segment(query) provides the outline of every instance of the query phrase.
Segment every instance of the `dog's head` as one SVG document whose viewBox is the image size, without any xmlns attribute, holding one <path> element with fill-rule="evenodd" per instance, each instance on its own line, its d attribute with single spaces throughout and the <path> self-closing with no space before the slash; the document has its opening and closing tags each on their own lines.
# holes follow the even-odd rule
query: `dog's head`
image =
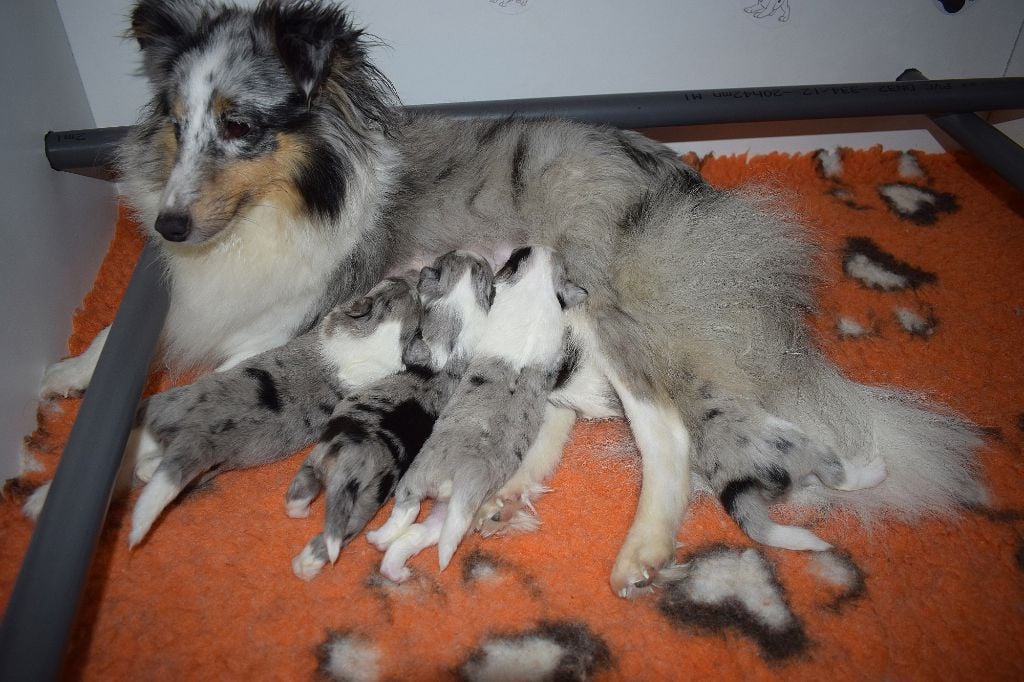
<svg viewBox="0 0 1024 682">
<path fill-rule="evenodd" d="M 253 9 L 206 4 L 199 0 L 141 0 L 132 11 L 130 35 L 137 40 L 143 56 L 143 71 L 154 91 L 153 103 L 130 143 L 138 147 L 124 173 L 145 173 L 148 184 L 160 195 L 154 229 L 168 241 L 200 244 L 216 236 L 258 205 L 329 222 L 341 212 L 353 167 L 353 157 L 363 152 L 368 136 L 390 134 L 394 121 L 394 89 L 366 58 L 370 43 L 340 7 L 325 1 L 275 2 L 266 0 Z"/>
</svg>

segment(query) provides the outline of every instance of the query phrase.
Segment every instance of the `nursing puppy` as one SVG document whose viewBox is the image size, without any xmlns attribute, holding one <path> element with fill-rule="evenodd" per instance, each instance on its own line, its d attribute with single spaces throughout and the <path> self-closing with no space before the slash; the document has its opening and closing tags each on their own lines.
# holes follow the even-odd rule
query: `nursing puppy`
<svg viewBox="0 0 1024 682">
<path fill-rule="evenodd" d="M 468 252 L 452 252 L 436 260 L 432 266 L 422 269 L 418 287 L 422 308 L 421 332 L 406 349 L 404 360 L 407 370 L 372 383 L 349 394 L 336 406 L 318 443 L 296 475 L 285 496 L 287 513 L 294 517 L 307 517 L 311 501 L 326 487 L 326 512 L 323 532 L 315 536 L 291 563 L 296 576 L 308 580 L 315 576 L 328 561 L 335 562 L 341 549 L 361 530 L 393 492 L 396 485 L 426 441 L 442 408 L 449 400 L 481 335 L 494 294 L 493 274 L 486 260 Z"/>
<path fill-rule="evenodd" d="M 544 415 L 544 404 L 557 379 L 565 329 L 563 308 L 581 304 L 587 293 L 567 279 L 561 257 L 545 247 L 526 247 L 515 250 L 495 278 L 495 298 L 483 334 L 461 382 L 443 411 L 423 449 L 397 486 L 393 514 L 381 528 L 368 534 L 369 541 L 387 552 L 381 566 L 382 575 L 398 582 L 408 577 L 405 560 L 426 546 L 438 543 L 440 568 L 444 570 L 469 527 L 480 504 L 513 475 L 536 436 Z M 424 497 L 434 498 L 434 505 L 423 525 L 410 530 Z"/>
<path fill-rule="evenodd" d="M 776 435 L 771 441 L 758 441 L 763 431 L 737 424 L 728 425 L 739 433 L 746 430 L 759 457 L 751 460 L 740 449 L 720 452 L 709 480 L 704 482 L 719 496 L 727 512 L 751 538 L 766 545 L 795 550 L 824 550 L 832 546 L 805 528 L 774 523 L 769 512 L 769 504 L 786 499 L 804 487 L 823 484 L 835 490 L 853 491 L 880 485 L 886 474 L 884 463 L 879 460 L 870 467 L 855 469 L 842 462 L 831 448 L 814 440 L 793 424 L 775 418 L 768 426 Z M 606 373 L 610 363 L 603 353 L 584 307 L 566 310 L 567 330 L 561 364 L 538 437 L 528 451 L 515 475 L 477 510 L 476 527 L 484 536 L 506 532 L 530 532 L 540 525 L 532 502 L 547 489 L 543 484 L 557 466 L 576 417 L 596 419 L 628 416 Z M 634 415 L 628 420 L 642 456 L 646 437 L 646 425 Z M 712 423 L 710 430 L 720 427 L 713 422 L 733 412 L 728 406 L 711 405 L 705 418 Z"/>
<path fill-rule="evenodd" d="M 387 278 L 361 299 L 335 308 L 313 331 L 280 348 L 257 355 L 233 369 L 201 376 L 196 382 L 152 396 L 141 409 L 141 439 L 147 446 L 139 451 L 138 476 L 148 482 L 134 507 L 129 543 L 133 546 L 141 541 L 164 508 L 196 477 L 205 473 L 209 477 L 231 469 L 251 467 L 285 457 L 314 440 L 323 429 L 337 402 L 354 390 L 404 369 L 403 350 L 411 343 L 418 328 L 420 313 L 419 299 L 412 278 Z"/>
<path fill-rule="evenodd" d="M 869 470 L 882 459 L 889 477 L 873 489 L 852 493 L 815 485 L 799 489 L 797 501 L 820 507 L 837 505 L 865 517 L 879 514 L 908 518 L 947 513 L 987 499 L 975 473 L 976 429 L 959 417 L 899 389 L 867 387 L 848 380 L 816 349 L 804 321 L 814 303 L 815 249 L 807 232 L 767 194 L 725 192 L 709 187 L 669 149 L 635 133 L 556 120 L 457 121 L 399 107 L 391 86 L 369 59 L 370 41 L 337 3 L 313 0 L 242 8 L 189 0 L 140 0 L 132 12 L 131 33 L 138 41 L 153 101 L 120 150 L 121 185 L 145 232 L 160 245 L 172 297 L 162 345 L 171 368 L 231 366 L 307 331 L 338 301 L 355 297 L 383 278 L 457 248 L 469 248 L 493 260 L 523 243 L 547 245 L 564 254 L 569 279 L 588 290 L 587 310 L 619 398 L 664 436 L 642 448 L 642 489 L 637 514 L 610 573 L 613 591 L 626 594 L 674 559 L 677 534 L 688 496 L 688 467 L 708 480 L 727 458 L 754 463 L 764 458 L 759 445 L 779 438 L 778 420 L 794 425 L 855 469 Z M 104 338 L 102 333 L 88 352 L 49 371 L 44 391 L 59 394 L 85 388 Z"/>
</svg>

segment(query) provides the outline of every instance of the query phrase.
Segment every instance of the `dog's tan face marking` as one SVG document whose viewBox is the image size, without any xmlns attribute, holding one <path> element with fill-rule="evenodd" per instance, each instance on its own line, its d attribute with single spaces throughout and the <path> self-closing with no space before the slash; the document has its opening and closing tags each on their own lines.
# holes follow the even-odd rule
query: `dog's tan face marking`
<svg viewBox="0 0 1024 682">
<path fill-rule="evenodd" d="M 206 241 L 221 232 L 228 224 L 247 209 L 259 205 L 272 205 L 288 216 L 300 216 L 304 208 L 303 199 L 295 185 L 294 179 L 308 151 L 307 145 L 291 134 L 277 133 L 277 148 L 269 154 L 250 160 L 234 160 L 225 164 L 200 186 L 197 199 L 191 210 L 196 232 Z"/>
</svg>

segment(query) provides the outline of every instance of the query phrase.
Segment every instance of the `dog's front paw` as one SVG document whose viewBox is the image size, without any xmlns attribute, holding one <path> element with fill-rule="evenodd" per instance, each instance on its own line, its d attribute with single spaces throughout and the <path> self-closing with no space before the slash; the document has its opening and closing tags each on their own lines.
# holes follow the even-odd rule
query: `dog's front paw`
<svg viewBox="0 0 1024 682">
<path fill-rule="evenodd" d="M 33 491 L 21 508 L 23 515 L 33 521 L 37 521 L 47 498 L 48 493 L 51 483 L 46 482 Z"/>
<path fill-rule="evenodd" d="M 666 538 L 661 540 L 632 541 L 629 539 L 620 551 L 612 571 L 610 579 L 612 589 L 619 597 L 632 598 L 651 591 L 661 571 L 674 563 L 675 545 L 673 538 Z"/>
<path fill-rule="evenodd" d="M 65 359 L 52 364 L 46 368 L 40 387 L 40 398 L 45 399 L 57 397 L 71 397 L 80 396 L 86 390 L 96 364 L 84 355 Z"/>
</svg>

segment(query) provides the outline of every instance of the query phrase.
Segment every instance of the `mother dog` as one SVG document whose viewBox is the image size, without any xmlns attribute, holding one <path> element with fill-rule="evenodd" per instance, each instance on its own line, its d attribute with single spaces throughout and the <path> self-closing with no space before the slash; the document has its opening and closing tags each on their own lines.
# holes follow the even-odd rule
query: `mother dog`
<svg viewBox="0 0 1024 682">
<path fill-rule="evenodd" d="M 570 278 L 590 292 L 586 306 L 631 426 L 643 447 L 643 485 L 636 517 L 611 573 L 612 589 L 623 595 L 646 585 L 673 559 L 675 539 L 689 492 L 689 468 L 713 483 L 727 507 L 779 487 L 766 461 L 790 450 L 833 451 L 849 470 L 889 471 L 885 482 L 868 490 L 846 493 L 808 484 L 793 491 L 797 502 L 844 505 L 863 515 L 883 509 L 910 515 L 939 511 L 983 499 L 971 467 L 976 438 L 968 423 L 897 391 L 862 386 L 845 379 L 810 343 L 802 318 L 812 305 L 814 251 L 802 229 L 767 202 L 712 189 L 668 150 L 635 133 L 558 121 L 457 122 L 403 111 L 388 80 L 368 61 L 369 42 L 343 10 L 327 2 L 263 2 L 253 10 L 207 4 L 192 0 L 141 0 L 132 13 L 131 32 L 142 50 L 144 72 L 153 89 L 152 103 L 119 152 L 124 191 L 141 224 L 160 245 L 171 288 L 171 308 L 164 332 L 164 358 L 171 368 L 230 366 L 306 331 L 338 300 L 362 293 L 382 278 L 457 247 L 475 250 L 500 263 L 516 245 L 545 244 L 565 254 Z M 84 356 L 55 366 L 45 381 L 51 393 L 85 388 L 104 334 Z M 751 472 L 741 479 L 719 473 L 723 467 Z"/>
</svg>

